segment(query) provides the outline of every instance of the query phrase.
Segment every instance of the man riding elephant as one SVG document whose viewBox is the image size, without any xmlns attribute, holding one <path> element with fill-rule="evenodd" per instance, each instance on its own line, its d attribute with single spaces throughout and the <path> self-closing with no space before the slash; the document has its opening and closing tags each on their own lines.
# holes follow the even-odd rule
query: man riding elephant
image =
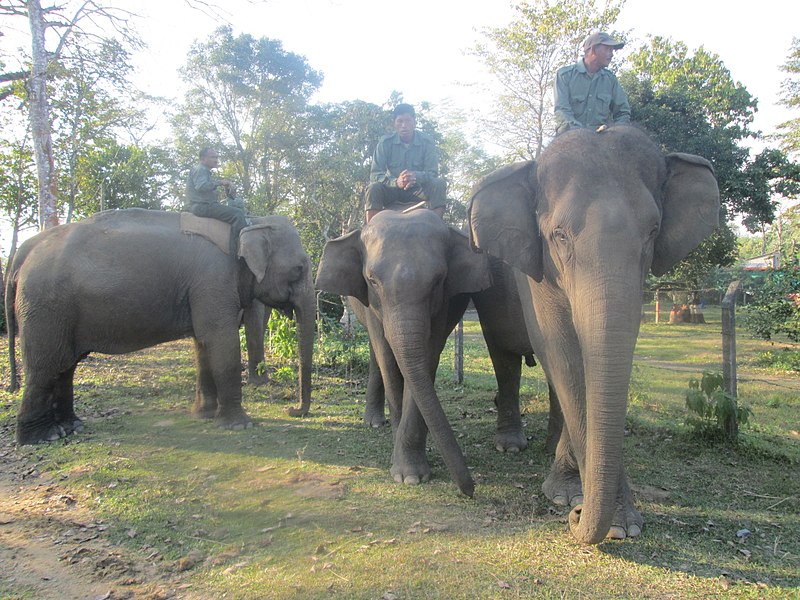
<svg viewBox="0 0 800 600">
<path fill-rule="evenodd" d="M 438 151 L 432 138 L 416 129 L 415 110 L 410 104 L 398 104 L 392 112 L 395 133 L 384 136 L 379 140 L 373 156 L 370 177 L 365 199 L 367 224 L 382 209 L 403 210 L 423 203 L 441 217 L 445 212 L 447 182 L 439 176 Z"/>
</svg>

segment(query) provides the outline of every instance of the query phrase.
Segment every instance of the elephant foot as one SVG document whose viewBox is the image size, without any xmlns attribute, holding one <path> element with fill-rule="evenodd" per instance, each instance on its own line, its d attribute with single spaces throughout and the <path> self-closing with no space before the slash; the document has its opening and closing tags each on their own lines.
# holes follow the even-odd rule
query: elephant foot
<svg viewBox="0 0 800 600">
<path fill-rule="evenodd" d="M 518 453 L 526 449 L 528 445 L 527 439 L 522 430 L 506 431 L 503 432 L 499 431 L 495 434 L 495 446 L 497 451 L 504 453 Z"/>
<path fill-rule="evenodd" d="M 410 485 L 416 485 L 430 480 L 431 470 L 426 457 L 423 455 L 421 459 L 411 460 L 407 458 L 403 460 L 395 460 L 390 470 L 390 472 L 395 482 Z"/>
<path fill-rule="evenodd" d="M 363 420 L 366 425 L 373 428 L 381 428 L 385 426 L 386 422 L 385 415 L 382 408 L 379 413 L 377 410 L 371 410 L 369 406 L 365 410 L 364 416 Z"/>
<path fill-rule="evenodd" d="M 65 437 L 70 434 L 59 423 L 52 423 L 48 425 L 42 425 L 34 427 L 18 424 L 16 432 L 16 442 L 20 445 L 30 445 L 45 442 L 52 442 Z"/>
<path fill-rule="evenodd" d="M 71 417 L 61 420 L 56 424 L 61 427 L 64 432 L 64 436 L 74 433 L 78 433 L 82 432 L 84 428 L 84 424 L 82 420 L 73 414 Z"/>
<path fill-rule="evenodd" d="M 254 374 L 248 374 L 247 380 L 247 384 L 253 386 L 263 386 L 269 383 L 269 379 L 266 373 L 262 375 Z"/>
<path fill-rule="evenodd" d="M 216 417 L 217 410 L 216 406 L 212 407 L 200 406 L 196 406 L 192 408 L 192 413 L 195 417 L 205 419 L 212 419 Z"/>
<path fill-rule="evenodd" d="M 632 503 L 622 503 L 618 502 L 612 522 L 605 539 L 623 539 L 640 535 L 643 527 L 643 517 Z M 582 509 L 582 505 L 576 505 L 570 513 L 569 520 L 571 528 L 575 529 L 579 523 Z"/>
<path fill-rule="evenodd" d="M 583 495 L 580 477 L 578 472 L 556 470 L 555 466 L 545 481 L 542 486 L 542 490 L 546 497 L 552 502 L 557 505 L 564 506 L 576 506 L 583 503 Z"/>
<path fill-rule="evenodd" d="M 253 428 L 253 422 L 244 410 L 238 409 L 239 410 L 219 411 L 215 417 L 215 424 L 219 427 L 236 431 Z"/>
</svg>

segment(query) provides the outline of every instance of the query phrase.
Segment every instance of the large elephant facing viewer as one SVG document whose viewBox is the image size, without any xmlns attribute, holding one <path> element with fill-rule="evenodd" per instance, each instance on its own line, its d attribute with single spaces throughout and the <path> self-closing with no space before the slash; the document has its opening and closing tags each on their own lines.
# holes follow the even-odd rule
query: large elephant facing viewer
<svg viewBox="0 0 800 600">
<path fill-rule="evenodd" d="M 599 131 L 578 128 L 555 138 L 536 162 L 531 161 L 502 168 L 476 183 L 469 211 L 471 241 L 476 248 L 500 258 L 522 271 L 519 288 L 534 349 L 561 404 L 564 422 L 552 469 L 542 489 L 553 502 L 574 505 L 569 524 L 577 540 L 597 544 L 606 536 L 618 538 L 639 534 L 644 521 L 635 507 L 624 468 L 622 452 L 627 398 L 634 350 L 640 322 L 642 290 L 648 270 L 660 276 L 682 259 L 719 225 L 719 193 L 711 164 L 701 157 L 678 153 L 664 156 L 648 136 L 634 126 L 615 126 Z"/>
<path fill-rule="evenodd" d="M 194 337 L 198 383 L 193 412 L 230 428 L 250 427 L 252 423 L 241 405 L 241 363 L 238 331 L 242 312 L 254 299 L 297 316 L 300 363 L 299 384 L 300 408 L 291 413 L 304 415 L 309 407 L 315 306 L 309 261 L 296 230 L 285 217 L 259 217 L 240 233 L 238 256 L 232 256 L 202 236 L 182 234 L 179 213 L 130 209 L 102 212 L 85 220 L 49 229 L 26 241 L 16 254 L 8 274 L 6 295 L 12 386 L 16 384 L 13 335 L 18 326 L 25 374 L 25 389 L 18 414 L 16 440 L 21 444 L 55 440 L 82 428 L 82 422 L 74 413 L 73 376 L 78 362 L 92 351 L 118 355 L 184 337 Z"/>
</svg>

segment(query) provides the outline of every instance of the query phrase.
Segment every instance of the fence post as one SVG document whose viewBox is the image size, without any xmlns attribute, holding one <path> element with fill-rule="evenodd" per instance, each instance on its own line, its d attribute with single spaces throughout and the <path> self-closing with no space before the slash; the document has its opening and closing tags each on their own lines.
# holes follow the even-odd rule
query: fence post
<svg viewBox="0 0 800 600">
<path fill-rule="evenodd" d="M 725 425 L 725 431 L 728 438 L 732 440 L 736 438 L 738 433 L 738 426 L 736 405 L 737 391 L 735 313 L 736 297 L 741 285 L 740 280 L 734 280 L 729 286 L 721 305 L 722 311 L 722 335 L 723 357 L 723 386 L 725 390 L 732 398 L 734 405 L 733 414 L 728 416 L 728 421 Z"/>
<path fill-rule="evenodd" d="M 454 337 L 454 382 L 457 384 L 463 384 L 464 379 L 463 364 L 463 319 L 460 319 L 453 333 Z"/>
</svg>

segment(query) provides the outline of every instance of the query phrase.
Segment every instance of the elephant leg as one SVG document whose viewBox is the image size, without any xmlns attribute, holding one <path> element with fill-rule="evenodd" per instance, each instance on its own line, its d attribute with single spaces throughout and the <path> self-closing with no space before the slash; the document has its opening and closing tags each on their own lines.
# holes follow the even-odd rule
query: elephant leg
<svg viewBox="0 0 800 600">
<path fill-rule="evenodd" d="M 403 410 L 399 425 L 395 433 L 395 439 L 390 472 L 396 482 L 414 485 L 430 480 L 431 470 L 426 453 L 426 443 L 428 430 L 423 417 L 411 395 L 410 389 L 406 387 L 403 398 Z"/>
<path fill-rule="evenodd" d="M 608 538 L 615 539 L 621 539 L 638 536 L 642 531 L 644 520 L 642 514 L 637 510 L 635 506 L 632 492 L 629 485 L 624 466 L 621 466 L 621 471 L 619 479 L 619 491 L 617 497 L 617 503 L 611 527 L 607 535 Z"/>
<path fill-rule="evenodd" d="M 381 427 L 386 423 L 385 414 L 385 390 L 382 376 L 378 364 L 372 344 L 370 344 L 370 352 L 369 373 L 366 394 L 366 402 L 364 416 L 364 421 L 366 425 L 377 428 Z"/>
<path fill-rule="evenodd" d="M 549 409 L 548 428 L 545 447 L 548 454 L 553 455 L 555 454 L 563 426 L 563 414 L 559 405 L 557 395 L 552 385 L 548 381 L 549 404 Z"/>
<path fill-rule="evenodd" d="M 245 308 L 243 315 L 248 361 L 247 382 L 253 385 L 264 385 L 269 381 L 266 371 L 259 373 L 259 366 L 265 362 L 264 336 L 268 320 L 268 312 L 264 304 L 254 299 L 249 307 Z"/>
<path fill-rule="evenodd" d="M 84 425 L 82 420 L 78 418 L 74 411 L 74 387 L 73 382 L 76 366 L 61 374 L 56 380 L 53 393 L 55 422 L 64 430 L 66 435 L 83 430 Z"/>
<path fill-rule="evenodd" d="M 494 342 L 487 339 L 487 344 L 493 365 L 498 386 L 498 392 L 495 398 L 495 403 L 497 407 L 497 427 L 495 437 L 495 446 L 498 451 L 505 452 L 517 453 L 527 448 L 527 441 L 523 428 L 519 405 L 519 390 L 521 374 L 521 356 L 502 350 Z"/>
<path fill-rule="evenodd" d="M 212 373 L 211 365 L 207 348 L 195 338 L 196 380 L 195 402 L 192 411 L 198 417 L 209 419 L 213 418 L 216 414 L 218 406 L 217 395 L 217 390 Z"/>
<path fill-rule="evenodd" d="M 238 327 L 234 326 L 218 332 L 209 338 L 213 340 L 213 344 L 208 344 L 206 356 L 216 390 L 217 400 L 217 410 L 214 417 L 217 426 L 238 430 L 253 427 L 252 421 L 242 407 L 241 355 L 239 346 Z"/>
<path fill-rule="evenodd" d="M 371 396 L 370 392 L 376 382 L 371 378 L 375 373 L 381 382 L 383 403 L 380 408 L 379 414 L 383 417 L 386 400 L 389 405 L 389 417 L 393 432 L 397 431 L 403 410 L 404 381 L 391 348 L 385 337 L 382 324 L 377 319 L 369 318 L 367 325 L 370 341 L 370 362 L 375 359 L 375 370 L 370 364 L 370 380 L 368 384 L 365 414 L 365 421 L 370 410 L 373 417 L 378 410 L 374 408 L 377 403 L 377 396 Z M 373 409 L 369 408 L 372 403 Z"/>
<path fill-rule="evenodd" d="M 575 506 L 583 502 L 583 494 L 578 464 L 572 451 L 568 430 L 563 427 L 555 451 L 555 458 L 548 476 L 542 486 L 542 490 L 547 498 L 555 504 L 563 506 Z"/>
</svg>

